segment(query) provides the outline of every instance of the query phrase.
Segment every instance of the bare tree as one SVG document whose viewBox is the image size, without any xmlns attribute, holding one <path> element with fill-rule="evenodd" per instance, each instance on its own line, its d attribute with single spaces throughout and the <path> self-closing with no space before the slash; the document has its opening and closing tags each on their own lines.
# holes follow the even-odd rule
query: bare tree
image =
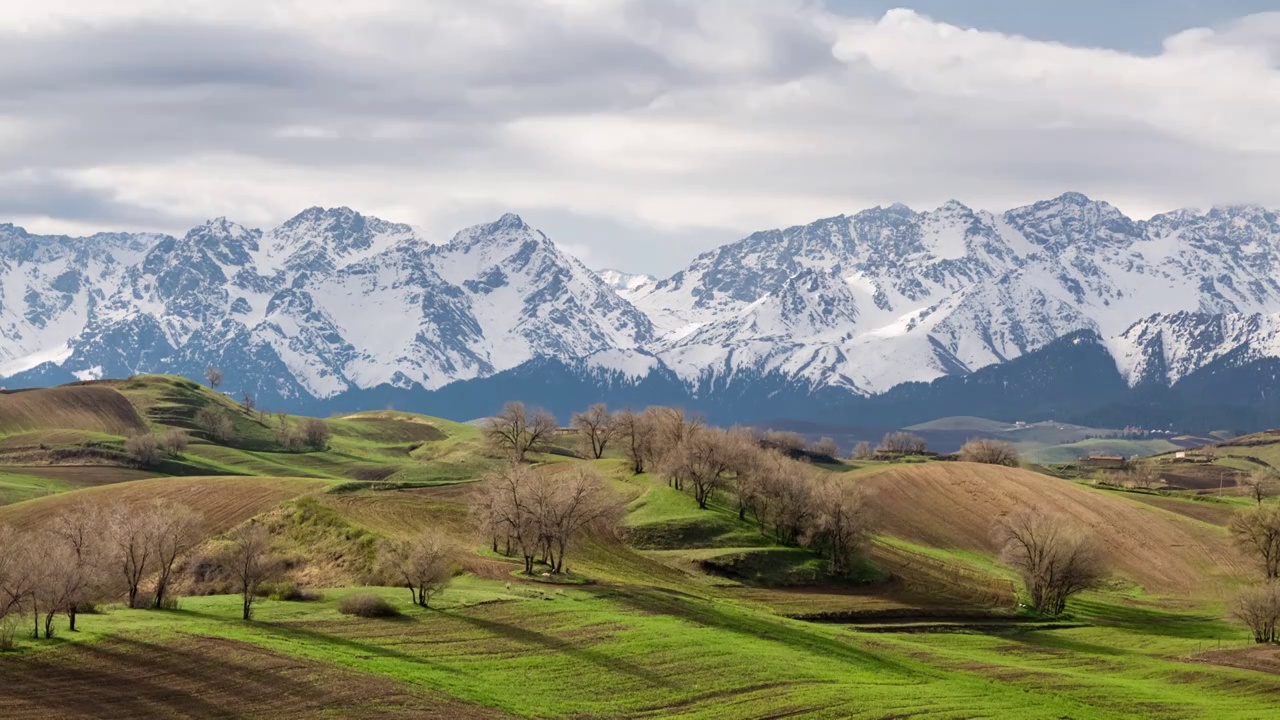
<svg viewBox="0 0 1280 720">
<path fill-rule="evenodd" d="M 1230 520 L 1228 530 L 1233 540 L 1238 547 L 1257 561 L 1267 581 L 1280 577 L 1280 505 L 1267 504 L 1237 512 Z"/>
<path fill-rule="evenodd" d="M 216 390 L 220 387 L 223 381 L 223 374 L 220 368 L 210 366 L 206 369 L 205 376 L 209 386 L 210 387 Z"/>
<path fill-rule="evenodd" d="M 224 413 L 211 407 L 206 406 L 197 411 L 194 419 L 195 423 L 205 434 L 208 439 L 220 443 L 226 443 L 233 439 L 235 432 L 234 425 L 230 418 Z"/>
<path fill-rule="evenodd" d="M 555 476 L 537 472 L 526 466 L 513 463 L 487 477 L 473 498 L 473 512 L 483 531 L 491 535 L 495 552 L 501 539 L 509 556 L 514 549 L 523 557 L 525 574 L 532 574 L 536 563 L 545 562 L 553 573 L 563 572 L 565 559 L 574 538 L 587 526 L 620 519 L 620 509 L 596 474 L 583 466 Z"/>
<path fill-rule="evenodd" d="M 819 485 L 814 494 L 813 524 L 807 535 L 807 545 L 827 558 L 830 574 L 837 576 L 849 575 L 853 561 L 864 548 L 870 534 L 867 509 L 860 493 L 852 485 L 829 479 Z"/>
<path fill-rule="evenodd" d="M 613 419 L 604 404 L 594 404 L 583 413 L 577 413 L 572 416 L 571 425 L 578 433 L 583 450 L 592 458 L 597 459 L 602 458 L 616 431 Z"/>
<path fill-rule="evenodd" d="M 319 451 L 327 449 L 331 434 L 328 424 L 320 418 L 308 417 L 303 420 L 300 427 L 301 435 L 306 446 L 314 450 Z"/>
<path fill-rule="evenodd" d="M 247 411 L 251 413 L 256 409 L 256 401 L 254 395 L 248 390 L 244 390 L 241 399 L 241 406 Z"/>
<path fill-rule="evenodd" d="M 805 442 L 804 437 L 797 432 L 768 430 L 760 435 L 759 444 L 764 448 L 777 450 L 793 456 L 805 449 Z"/>
<path fill-rule="evenodd" d="M 889 432 L 883 437 L 878 451 L 899 455 L 918 455 L 927 451 L 927 443 L 923 438 L 908 432 Z"/>
<path fill-rule="evenodd" d="M 1248 496 L 1255 500 L 1257 505 L 1261 505 L 1268 495 L 1268 489 L 1274 480 L 1274 475 L 1270 470 L 1259 469 L 1252 472 L 1244 482 L 1244 487 Z"/>
<path fill-rule="evenodd" d="M 144 468 L 152 467 L 158 464 L 165 454 L 161 447 L 161 439 L 153 433 L 139 433 L 127 437 L 124 445 L 125 451 L 131 461 L 139 467 Z"/>
<path fill-rule="evenodd" d="M 424 608 L 429 607 L 430 598 L 444 591 L 454 574 L 457 553 L 445 535 L 434 529 L 427 529 L 411 540 L 389 541 L 382 546 L 379 560 L 384 572 L 395 578 L 410 591 L 414 603 Z"/>
<path fill-rule="evenodd" d="M 153 600 L 153 608 L 164 608 L 174 567 L 178 558 L 194 549 L 203 539 L 200 530 L 201 515 L 189 507 L 181 504 L 161 501 L 154 504 L 150 511 L 153 517 L 154 528 L 151 538 L 152 545 L 151 554 L 155 561 L 156 582 Z"/>
<path fill-rule="evenodd" d="M 829 437 L 823 437 L 809 448 L 809 452 L 815 455 L 832 459 L 833 460 L 838 460 L 840 456 L 840 449 L 835 440 Z"/>
<path fill-rule="evenodd" d="M 0 555 L 0 621 L 4 621 L 9 615 L 21 612 L 24 603 L 32 591 L 35 579 L 34 572 L 35 564 L 29 559 L 32 545 L 30 538 L 8 526 L 0 526 L 0 548 L 4 548 Z"/>
<path fill-rule="evenodd" d="M 70 598 L 64 610 L 68 618 L 69 630 L 75 633 L 78 613 L 83 605 L 90 600 L 92 595 L 100 591 L 104 580 L 102 576 L 104 553 L 107 548 L 108 519 L 99 508 L 86 500 L 82 501 L 68 511 L 53 517 L 50 526 L 50 533 L 55 540 L 71 550 L 74 562 L 72 568 L 83 580 L 78 593 Z"/>
<path fill-rule="evenodd" d="M 1061 519 L 1024 510 L 1009 517 L 995 529 L 995 538 L 1001 547 L 1004 560 L 1021 575 L 1035 609 L 1049 615 L 1060 615 L 1065 609 L 1066 601 L 1073 595 L 1096 586 L 1104 574 L 1101 558 L 1095 544 L 1082 533 L 1068 528 Z"/>
<path fill-rule="evenodd" d="M 1019 463 L 1019 455 L 1015 447 L 1010 443 L 1003 441 L 987 438 L 976 438 L 968 441 L 960 448 L 959 457 L 960 461 L 1013 467 L 1017 467 Z"/>
<path fill-rule="evenodd" d="M 251 520 L 249 524 L 239 526 L 228 533 L 228 542 L 222 561 L 223 566 L 236 581 L 242 596 L 242 618 L 247 621 L 252 619 L 253 606 L 259 587 L 279 573 L 280 565 L 275 551 L 273 538 L 264 524 Z"/>
<path fill-rule="evenodd" d="M 632 472 L 638 475 L 644 473 L 654 459 L 656 430 L 651 416 L 645 413 L 637 413 L 628 409 L 617 414 L 613 422 L 616 433 L 620 436 L 623 447 L 623 451 L 631 465 Z"/>
<path fill-rule="evenodd" d="M 1161 481 L 1160 476 L 1153 466 L 1147 463 L 1132 465 L 1127 475 L 1127 483 L 1134 488 L 1148 490 L 1153 489 L 1159 485 Z"/>
<path fill-rule="evenodd" d="M 871 443 L 866 441 L 861 441 L 855 446 L 854 453 L 854 459 L 864 461 L 870 460 L 874 459 L 875 454 L 875 450 Z"/>
<path fill-rule="evenodd" d="M 39 638 L 42 624 L 45 639 L 54 637 L 54 620 L 59 613 L 67 612 L 70 607 L 81 600 L 90 579 L 85 567 L 79 563 L 73 549 L 51 534 L 40 533 L 32 547 L 33 553 L 30 557 L 34 564 L 32 590 L 30 594 L 33 615 L 36 619 L 33 637 Z"/>
<path fill-rule="evenodd" d="M 542 410 L 528 411 L 521 402 L 510 402 L 495 416 L 485 421 L 484 434 L 491 446 L 503 453 L 515 462 L 524 462 L 528 452 L 535 451 L 544 445 L 558 429 L 558 424 L 553 416 Z"/>
<path fill-rule="evenodd" d="M 1248 626 L 1253 633 L 1256 643 L 1272 643 L 1280 640 L 1280 585 L 1276 581 L 1269 581 L 1263 584 L 1246 589 L 1235 600 L 1234 615 Z"/>
<path fill-rule="evenodd" d="M 687 415 L 682 409 L 658 406 L 647 408 L 643 413 L 653 432 L 653 453 L 652 464 L 656 466 L 662 464 L 667 456 L 682 444 L 687 437 L 703 428 L 704 424 L 699 418 Z M 683 478 L 668 475 L 668 482 L 677 489 L 683 489 Z"/>
<path fill-rule="evenodd" d="M 107 533 L 111 559 L 123 579 L 126 588 L 128 607 L 135 608 L 139 606 L 139 590 L 142 580 L 155 566 L 154 550 L 157 527 L 155 515 L 146 509 L 120 504 L 107 510 Z"/>
<path fill-rule="evenodd" d="M 171 457 L 179 456 L 186 451 L 189 445 L 189 437 L 185 430 L 178 428 L 168 428 L 161 437 L 160 444 L 160 449 L 165 453 Z"/>
<path fill-rule="evenodd" d="M 741 445 L 732 433 L 714 428 L 699 428 L 687 434 L 663 460 L 663 472 L 671 479 L 677 488 L 683 488 L 685 484 L 691 484 L 699 509 L 706 509 L 711 496 L 725 485 L 737 470 L 742 460 Z"/>
<path fill-rule="evenodd" d="M 548 556 L 552 572 L 559 574 L 564 571 L 564 561 L 571 543 L 583 529 L 595 523 L 608 524 L 600 521 L 608 519 L 616 521 L 621 519 L 621 505 L 612 497 L 596 472 L 588 467 L 578 466 L 563 477 L 551 478 L 544 476 L 541 481 L 549 492 L 549 501 L 542 509 L 540 520 L 543 527 L 542 532 L 548 543 Z"/>
</svg>

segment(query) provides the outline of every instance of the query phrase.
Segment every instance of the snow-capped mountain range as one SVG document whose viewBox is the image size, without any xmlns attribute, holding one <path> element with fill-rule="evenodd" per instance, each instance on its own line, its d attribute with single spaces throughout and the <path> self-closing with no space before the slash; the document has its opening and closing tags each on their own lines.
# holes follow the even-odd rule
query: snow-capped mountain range
<svg viewBox="0 0 1280 720">
<path fill-rule="evenodd" d="M 1228 357 L 1235 364 L 1280 356 L 1280 216 L 1255 206 L 1175 211 L 1141 222 L 1075 192 L 996 215 L 953 201 L 926 213 L 896 205 L 760 233 L 700 255 L 686 268 L 663 280 L 612 270 L 593 272 L 513 214 L 463 231 L 444 244 L 429 242 L 411 228 L 343 209 L 308 209 L 277 228 L 263 232 L 217 218 L 181 236 L 117 233 L 80 238 L 40 236 L 0 223 L 0 384 L 16 385 L 166 371 L 199 378 L 208 366 L 222 367 L 230 385 L 288 405 L 320 402 L 370 390 L 434 391 L 553 361 L 616 385 L 658 377 L 683 387 L 694 401 L 733 385 L 736 397 L 751 396 L 750 383 L 771 377 L 758 402 L 766 404 L 778 381 L 814 392 L 874 397 L 906 383 L 961 377 L 1026 356 L 1080 331 L 1097 337 L 1128 385 L 1173 385 Z"/>
</svg>

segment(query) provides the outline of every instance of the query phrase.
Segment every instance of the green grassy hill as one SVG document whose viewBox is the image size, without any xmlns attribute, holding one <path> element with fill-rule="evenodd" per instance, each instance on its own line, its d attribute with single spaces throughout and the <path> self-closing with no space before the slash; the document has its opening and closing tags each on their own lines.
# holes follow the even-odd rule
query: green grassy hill
<svg viewBox="0 0 1280 720">
<path fill-rule="evenodd" d="M 263 599 L 254 623 L 239 620 L 239 599 L 190 579 L 178 610 L 148 611 L 108 606 L 52 640 L 20 639 L 12 652 L 0 652 L 0 717 L 188 717 L 713 718 L 808 717 L 829 718 L 1258 718 L 1280 713 L 1280 655 L 1255 647 L 1227 612 L 1230 595 L 1253 571 L 1230 546 L 1224 528 L 1235 502 L 1104 489 L 1019 470 L 955 463 L 841 465 L 826 478 L 861 488 L 877 520 L 874 539 L 847 577 L 829 578 L 822 559 L 804 548 L 778 546 L 725 494 L 714 495 L 707 510 L 655 474 L 633 475 L 613 451 L 600 461 L 573 457 L 571 437 L 559 436 L 551 453 L 531 456 L 533 471 L 556 475 L 590 463 L 624 506 L 615 528 L 596 528 L 576 540 L 565 577 L 523 576 L 520 561 L 493 552 L 469 511 L 476 480 L 501 463 L 485 451 L 479 427 L 405 413 L 369 412 L 325 419 L 331 434 L 325 450 L 288 452 L 279 437 L 303 419 L 261 414 L 180 377 L 142 377 L 0 396 L 0 525 L 30 529 L 79 502 L 141 506 L 163 498 L 197 509 L 203 535 L 211 539 L 248 520 L 265 524 L 285 555 L 288 580 L 321 596 L 308 602 Z M 1038 618 L 1020 605 L 1021 584 L 1000 561 L 990 533 L 994 522 L 1026 506 L 1069 513 L 1103 541 L 1111 576 L 1105 586 L 1074 599 L 1061 619 Z M 375 550 L 384 540 L 409 538 L 426 526 L 442 530 L 462 548 L 462 574 L 429 610 L 413 606 L 403 588 L 376 587 Z M 186 450 L 146 468 L 136 467 L 124 450 L 128 434 L 184 428 L 193 438 Z M 399 608 L 399 618 L 363 619 L 339 613 L 341 599 L 370 590 Z M 196 418 L 205 409 L 228 416 L 235 432 L 221 440 L 208 436 Z M 1270 457 L 1265 442 L 1224 450 L 1220 463 Z M 199 550 L 184 570 L 197 577 Z"/>
</svg>

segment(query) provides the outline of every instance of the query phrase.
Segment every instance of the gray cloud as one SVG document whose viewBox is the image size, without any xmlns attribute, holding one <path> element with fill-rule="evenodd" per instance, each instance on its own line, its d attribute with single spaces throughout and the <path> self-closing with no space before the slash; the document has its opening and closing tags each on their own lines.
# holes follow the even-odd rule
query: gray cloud
<svg viewBox="0 0 1280 720">
<path fill-rule="evenodd" d="M 396 10 L 374 14 L 344 3 L 304 2 L 293 12 L 266 13 L 246 0 L 181 6 L 132 1 L 58 0 L 43 14 L 7 17 L 21 8 L 0 8 L 0 80 L 0 213 L 0 219 L 53 218 L 45 223 L 128 225 L 178 232 L 203 216 L 225 214 L 254 225 L 275 223 L 312 204 L 343 204 L 426 227 L 436 237 L 509 209 L 521 212 L 593 262 L 652 272 L 672 271 L 699 251 L 762 227 L 792 224 L 899 200 L 923 209 L 953 198 L 994 211 L 1071 189 L 1112 200 L 1135 213 L 1231 201 L 1280 204 L 1274 168 L 1280 156 L 1280 71 L 1262 61 L 1275 37 L 1266 18 L 1248 18 L 1220 31 L 1180 36 L 1165 54 L 1151 57 L 1049 44 L 990 32 L 966 32 L 902 11 L 877 20 L 843 16 L 803 0 L 600 0 L 589 2 L 482 0 L 387 3 Z"/>
</svg>

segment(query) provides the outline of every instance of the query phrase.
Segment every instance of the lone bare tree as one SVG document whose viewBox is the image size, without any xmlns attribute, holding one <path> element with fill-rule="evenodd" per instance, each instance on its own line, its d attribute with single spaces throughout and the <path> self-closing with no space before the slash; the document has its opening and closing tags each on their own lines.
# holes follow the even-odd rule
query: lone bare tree
<svg viewBox="0 0 1280 720">
<path fill-rule="evenodd" d="M 123 504 L 112 506 L 107 512 L 107 533 L 111 561 L 116 567 L 125 584 L 128 606 L 132 608 L 139 607 L 139 589 L 142 581 L 155 567 L 154 549 L 157 526 L 155 515 L 146 509 Z"/>
<path fill-rule="evenodd" d="M 300 434 L 305 445 L 315 451 L 322 451 L 328 448 L 331 432 L 327 423 L 320 418 L 308 417 L 303 420 L 300 426 Z"/>
<path fill-rule="evenodd" d="M 223 381 L 223 373 L 220 368 L 210 366 L 206 369 L 205 376 L 209 386 L 210 387 L 216 390 L 220 387 Z"/>
<path fill-rule="evenodd" d="M 875 450 L 871 443 L 866 441 L 861 441 L 855 446 L 854 453 L 854 459 L 863 461 L 872 460 L 875 455 Z"/>
<path fill-rule="evenodd" d="M 1035 608 L 1046 615 L 1060 615 L 1065 609 L 1066 601 L 1073 595 L 1096 586 L 1104 574 L 1101 558 L 1094 542 L 1082 533 L 1070 528 L 1059 518 L 1024 510 L 1009 517 L 995 528 L 995 539 L 1001 547 L 1004 560 L 1021 576 Z"/>
<path fill-rule="evenodd" d="M 639 475 L 647 470 L 654 459 L 655 447 L 656 429 L 651 416 L 645 413 L 637 413 L 628 409 L 617 413 L 613 422 L 615 430 L 623 445 L 623 451 L 631 466 L 633 474 Z"/>
<path fill-rule="evenodd" d="M 452 580 L 456 559 L 456 551 L 445 535 L 434 529 L 427 529 L 411 540 L 387 541 L 381 549 L 379 561 L 385 573 L 395 578 L 410 591 L 414 603 L 424 608 L 429 607 L 430 599 L 442 592 Z"/>
<path fill-rule="evenodd" d="M 1244 487 L 1249 497 L 1255 500 L 1257 505 L 1261 505 L 1268 496 L 1269 487 L 1274 483 L 1274 474 L 1267 470 L 1259 469 L 1252 472 L 1244 482 Z"/>
<path fill-rule="evenodd" d="M 989 438 L 976 438 L 968 441 L 960 448 L 959 457 L 960 461 L 1013 467 L 1017 467 L 1019 463 L 1019 455 L 1016 449 L 1011 443 Z"/>
<path fill-rule="evenodd" d="M 259 522 L 251 521 L 232 530 L 228 535 L 228 543 L 222 561 L 224 569 L 235 579 L 242 596 L 242 618 L 247 621 L 252 619 L 253 606 L 259 586 L 279 574 L 280 566 L 272 537 L 266 526 Z"/>
<path fill-rule="evenodd" d="M 545 411 L 539 410 L 529 411 L 521 402 L 510 402 L 495 416 L 485 421 L 484 434 L 491 446 L 507 455 L 513 462 L 524 462 L 528 452 L 536 450 L 545 444 L 558 429 L 558 425 L 554 417 Z"/>
<path fill-rule="evenodd" d="M 1267 580 L 1273 580 L 1280 576 L 1280 505 L 1268 504 L 1237 512 L 1230 520 L 1228 530 L 1234 542 L 1241 550 L 1255 559 Z"/>
<path fill-rule="evenodd" d="M 73 572 L 77 572 L 85 579 L 79 590 L 79 594 L 71 598 L 64 609 L 68 618 L 69 630 L 75 633 L 77 616 L 81 606 L 90 599 L 90 595 L 100 591 L 104 581 L 102 574 L 103 555 L 107 548 L 108 519 L 98 507 L 87 501 L 83 500 L 68 511 L 55 516 L 51 522 L 50 532 L 54 539 L 70 549 L 74 559 Z"/>
<path fill-rule="evenodd" d="M 1234 615 L 1248 626 L 1252 632 L 1256 643 L 1273 643 L 1280 639 L 1280 585 L 1273 580 L 1247 589 L 1237 596 L 1234 609 Z"/>
<path fill-rule="evenodd" d="M 613 419 L 604 404 L 594 404 L 583 413 L 577 413 L 572 416 L 571 426 L 577 431 L 583 450 L 596 460 L 602 458 L 616 431 Z"/>
<path fill-rule="evenodd" d="M 5 549 L 0 554 L 0 621 L 4 621 L 9 615 L 21 612 L 24 603 L 33 589 L 35 580 L 34 563 L 30 561 L 31 543 L 28 537 L 8 526 L 0 526 L 0 548 Z"/>
<path fill-rule="evenodd" d="M 151 538 L 152 546 L 151 553 L 155 560 L 156 580 L 152 606 L 158 609 L 164 607 L 174 568 L 178 558 L 194 549 L 203 539 L 200 533 L 201 515 L 185 505 L 162 501 L 154 504 L 151 510 L 154 526 Z"/>
</svg>

